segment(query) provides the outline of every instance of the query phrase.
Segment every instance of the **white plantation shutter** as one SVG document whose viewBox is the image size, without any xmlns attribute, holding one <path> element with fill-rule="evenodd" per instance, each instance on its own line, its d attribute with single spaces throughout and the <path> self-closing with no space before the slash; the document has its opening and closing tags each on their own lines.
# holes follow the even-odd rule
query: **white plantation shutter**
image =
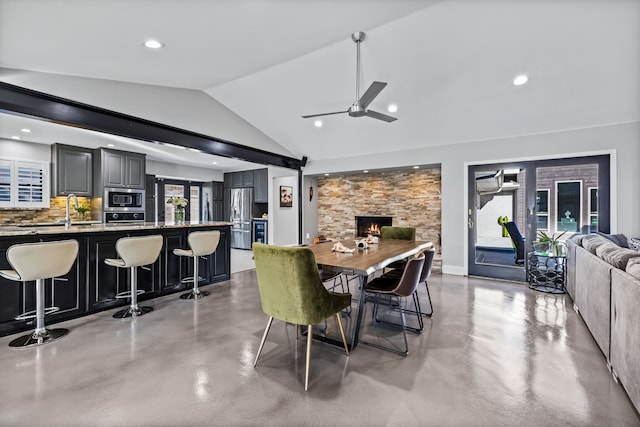
<svg viewBox="0 0 640 427">
<path fill-rule="evenodd" d="M 30 162 L 6 160 L 0 159 L 0 207 L 21 208 L 47 208 L 50 206 L 49 194 L 49 164 L 44 162 Z"/>
</svg>

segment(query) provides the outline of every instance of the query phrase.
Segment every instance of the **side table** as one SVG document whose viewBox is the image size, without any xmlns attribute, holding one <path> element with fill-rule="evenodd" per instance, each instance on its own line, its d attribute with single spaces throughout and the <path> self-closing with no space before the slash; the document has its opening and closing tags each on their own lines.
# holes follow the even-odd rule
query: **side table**
<svg viewBox="0 0 640 427">
<path fill-rule="evenodd" d="M 529 286 L 532 289 L 543 292 L 559 294 L 566 292 L 565 284 L 566 282 L 566 256 L 554 256 L 546 254 L 534 252 L 529 252 L 527 262 L 527 270 Z"/>
</svg>

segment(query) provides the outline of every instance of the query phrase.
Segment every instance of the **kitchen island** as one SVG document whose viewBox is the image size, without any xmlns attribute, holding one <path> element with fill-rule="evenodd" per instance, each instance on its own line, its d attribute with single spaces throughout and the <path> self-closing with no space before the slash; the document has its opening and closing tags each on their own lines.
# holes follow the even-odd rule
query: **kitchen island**
<svg viewBox="0 0 640 427">
<path fill-rule="evenodd" d="M 215 253 L 205 259 L 200 258 L 199 275 L 204 278 L 201 285 L 224 281 L 230 278 L 230 222 L 187 222 L 183 224 L 165 223 L 133 223 L 129 224 L 91 223 L 64 225 L 20 225 L 0 226 L 0 270 L 11 269 L 6 257 L 6 250 L 14 244 L 75 239 L 79 242 L 79 253 L 75 263 L 67 275 L 46 281 L 45 306 L 57 306 L 60 310 L 47 316 L 47 324 L 54 323 L 125 305 L 127 300 L 114 298 L 119 293 L 128 289 L 128 276 L 126 270 L 109 266 L 104 263 L 105 258 L 118 258 L 115 246 L 117 240 L 122 237 L 158 234 L 163 236 L 164 242 L 159 259 L 148 268 L 138 268 L 138 289 L 146 291 L 138 299 L 143 300 L 190 289 L 191 284 L 183 284 L 180 280 L 191 275 L 190 268 L 192 263 L 184 257 L 175 256 L 172 251 L 177 248 L 188 248 L 187 234 L 195 231 L 220 230 L 220 241 Z M 14 320 L 21 314 L 35 309 L 35 290 L 32 283 L 22 283 L 0 278 L 0 337 L 33 328 L 36 319 Z"/>
</svg>

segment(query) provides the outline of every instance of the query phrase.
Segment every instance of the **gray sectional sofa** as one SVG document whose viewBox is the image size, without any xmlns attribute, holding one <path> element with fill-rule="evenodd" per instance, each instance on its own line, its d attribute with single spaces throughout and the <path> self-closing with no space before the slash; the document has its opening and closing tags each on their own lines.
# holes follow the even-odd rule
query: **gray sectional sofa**
<svg viewBox="0 0 640 427">
<path fill-rule="evenodd" d="M 640 410 L 640 251 L 632 248 L 627 248 L 625 242 L 618 237 L 599 234 L 575 235 L 567 241 L 568 252 L 567 263 L 567 291 L 574 303 L 575 310 L 580 314 L 604 355 L 614 376 L 620 381 L 637 410 Z"/>
</svg>

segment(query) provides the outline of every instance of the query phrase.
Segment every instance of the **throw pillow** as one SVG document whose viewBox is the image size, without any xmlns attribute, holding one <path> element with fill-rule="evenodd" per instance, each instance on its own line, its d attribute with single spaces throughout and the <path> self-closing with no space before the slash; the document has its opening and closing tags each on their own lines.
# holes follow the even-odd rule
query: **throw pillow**
<svg viewBox="0 0 640 427">
<path fill-rule="evenodd" d="M 582 242 L 582 246 L 590 252 L 594 254 L 596 253 L 596 248 L 603 244 L 611 244 L 610 240 L 596 234 L 591 234 L 593 235 L 588 235 L 583 238 Z"/>
<path fill-rule="evenodd" d="M 602 246 L 596 250 L 599 252 L 598 256 L 605 261 L 615 267 L 619 269 L 625 270 L 628 262 L 630 259 L 638 257 L 638 252 L 634 250 L 626 248 L 621 248 L 613 245 Z"/>
<path fill-rule="evenodd" d="M 632 276 L 640 280 L 640 257 L 636 257 L 630 259 L 627 264 L 625 271 Z"/>
<path fill-rule="evenodd" d="M 581 246 L 582 246 L 582 243 L 583 239 L 588 235 L 584 234 L 574 234 L 568 239 L 567 240 L 573 241 L 576 245 Z"/>
<path fill-rule="evenodd" d="M 640 251 L 640 238 L 628 238 L 628 247 L 637 251 Z"/>
<path fill-rule="evenodd" d="M 628 241 L 627 237 L 623 234 L 622 233 L 618 234 L 608 234 L 600 232 L 597 232 L 598 235 L 603 237 L 609 240 L 617 245 L 621 247 L 626 248 L 628 247 Z"/>
</svg>

